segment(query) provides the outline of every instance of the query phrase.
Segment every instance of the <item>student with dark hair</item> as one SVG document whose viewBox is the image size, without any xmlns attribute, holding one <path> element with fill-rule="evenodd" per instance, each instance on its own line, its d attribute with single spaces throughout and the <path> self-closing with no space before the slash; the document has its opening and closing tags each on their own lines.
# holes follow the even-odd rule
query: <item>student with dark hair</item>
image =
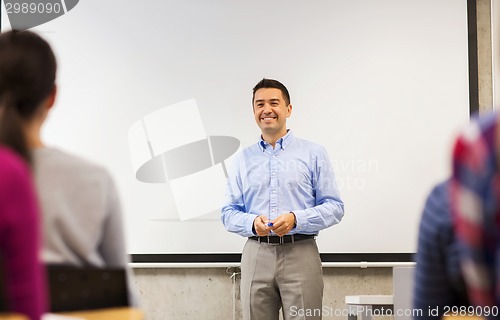
<svg viewBox="0 0 500 320">
<path fill-rule="evenodd" d="M 0 120 L 0 138 L 26 159 L 31 162 L 29 135 L 24 133 L 26 121 L 33 118 L 40 109 L 42 103 L 52 105 L 55 92 L 55 82 L 56 62 L 49 45 L 35 34 L 25 31 L 12 31 L 1 34 L 0 39 L 0 92 L 2 104 L 6 108 L 1 112 L 5 115 Z"/>
<path fill-rule="evenodd" d="M 333 170 L 325 148 L 311 142 L 296 138 L 286 126 L 286 121 L 292 111 L 289 92 L 281 82 L 270 79 L 263 79 L 254 87 L 252 103 L 255 121 L 261 130 L 261 136 L 259 141 L 245 149 L 235 157 L 228 181 L 225 204 L 222 209 L 222 221 L 227 230 L 248 238 L 242 253 L 241 266 L 242 271 L 241 292 L 243 319 L 268 320 L 278 319 L 280 308 L 285 319 L 321 319 L 323 290 L 322 266 L 315 238 L 321 230 L 340 222 L 344 214 L 344 206 L 338 191 Z"/>
<path fill-rule="evenodd" d="M 21 113 L 25 111 L 18 96 L 19 91 L 16 85 L 15 75 L 12 68 L 27 68 L 24 64 L 15 64 L 11 58 L 15 55 L 23 55 L 19 52 L 12 51 L 9 44 L 13 40 L 12 33 L 0 35 L 0 263 L 2 290 L 2 299 L 1 303 L 5 311 L 24 314 L 33 320 L 39 320 L 46 309 L 46 295 L 45 272 L 39 257 L 41 241 L 39 214 L 38 205 L 28 164 L 31 160 L 26 138 L 23 132 L 23 123 Z M 8 63 L 14 64 L 7 68 Z M 6 73 L 8 68 L 12 73 Z"/>
<path fill-rule="evenodd" d="M 103 168 L 57 149 L 46 146 L 41 139 L 41 130 L 47 116 L 55 101 L 57 91 L 55 82 L 56 74 L 56 60 L 51 48 L 45 40 L 30 31 L 4 33 L 0 37 L 0 47 L 4 49 L 0 53 L 0 77 L 12 85 L 5 98 L 16 110 L 20 117 L 29 147 L 32 153 L 36 184 L 42 212 L 44 233 L 42 255 L 44 262 L 48 264 L 61 264 L 79 266 L 110 267 L 127 268 L 128 259 L 126 254 L 122 214 L 115 186 L 109 173 Z"/>
</svg>

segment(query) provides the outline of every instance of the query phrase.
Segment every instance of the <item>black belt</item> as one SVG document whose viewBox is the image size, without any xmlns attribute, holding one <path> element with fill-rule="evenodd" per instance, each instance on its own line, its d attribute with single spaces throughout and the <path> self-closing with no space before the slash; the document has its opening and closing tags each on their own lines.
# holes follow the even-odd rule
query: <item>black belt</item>
<svg viewBox="0 0 500 320">
<path fill-rule="evenodd" d="M 260 243 L 278 244 L 289 243 L 293 243 L 296 241 L 298 241 L 310 239 L 314 239 L 315 235 L 298 234 L 295 234 L 291 235 L 286 235 L 282 237 L 276 236 L 257 236 L 249 237 L 249 239 L 257 241 Z"/>
</svg>

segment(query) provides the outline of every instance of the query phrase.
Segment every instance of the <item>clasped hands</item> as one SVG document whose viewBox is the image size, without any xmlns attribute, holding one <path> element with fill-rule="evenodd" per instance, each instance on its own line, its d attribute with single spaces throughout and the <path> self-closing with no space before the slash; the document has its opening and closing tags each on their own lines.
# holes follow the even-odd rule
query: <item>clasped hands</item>
<svg viewBox="0 0 500 320">
<path fill-rule="evenodd" d="M 254 227 L 255 231 L 258 236 L 268 236 L 271 231 L 281 237 L 288 233 L 294 228 L 295 224 L 295 217 L 294 213 L 290 212 L 283 214 L 279 215 L 276 219 L 270 221 L 268 217 L 264 215 L 257 216 L 254 221 Z"/>
</svg>

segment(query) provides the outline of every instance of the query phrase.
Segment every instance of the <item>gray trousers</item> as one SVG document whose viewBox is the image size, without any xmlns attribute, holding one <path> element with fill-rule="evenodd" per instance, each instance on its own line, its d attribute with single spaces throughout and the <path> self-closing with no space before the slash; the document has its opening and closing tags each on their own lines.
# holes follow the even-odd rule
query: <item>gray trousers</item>
<svg viewBox="0 0 500 320">
<path fill-rule="evenodd" d="M 285 320 L 321 319 L 321 313 L 324 283 L 323 282 L 321 261 L 315 239 L 310 239 L 282 244 L 270 244 L 248 239 L 242 252 L 241 269 L 241 296 L 243 320 L 279 320 L 279 309 L 282 308 L 283 316 Z"/>
</svg>

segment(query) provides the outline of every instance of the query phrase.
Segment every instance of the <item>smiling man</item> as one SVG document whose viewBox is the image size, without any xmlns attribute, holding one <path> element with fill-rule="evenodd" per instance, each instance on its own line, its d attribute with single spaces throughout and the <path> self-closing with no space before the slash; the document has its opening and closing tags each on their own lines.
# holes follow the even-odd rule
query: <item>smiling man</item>
<svg viewBox="0 0 500 320">
<path fill-rule="evenodd" d="M 222 209 L 222 221 L 227 230 L 248 238 L 242 254 L 241 300 L 244 320 L 278 320 L 280 307 L 285 320 L 296 319 L 321 319 L 323 289 L 322 266 L 315 239 L 319 231 L 340 222 L 344 214 L 344 206 L 336 186 L 334 173 L 326 151 L 322 146 L 294 137 L 286 125 L 286 120 L 291 116 L 292 107 L 288 90 L 281 82 L 270 79 L 263 79 L 254 87 L 252 101 L 255 120 L 261 131 L 261 140 L 245 149 L 235 157 L 229 176 L 225 203 Z"/>
</svg>

